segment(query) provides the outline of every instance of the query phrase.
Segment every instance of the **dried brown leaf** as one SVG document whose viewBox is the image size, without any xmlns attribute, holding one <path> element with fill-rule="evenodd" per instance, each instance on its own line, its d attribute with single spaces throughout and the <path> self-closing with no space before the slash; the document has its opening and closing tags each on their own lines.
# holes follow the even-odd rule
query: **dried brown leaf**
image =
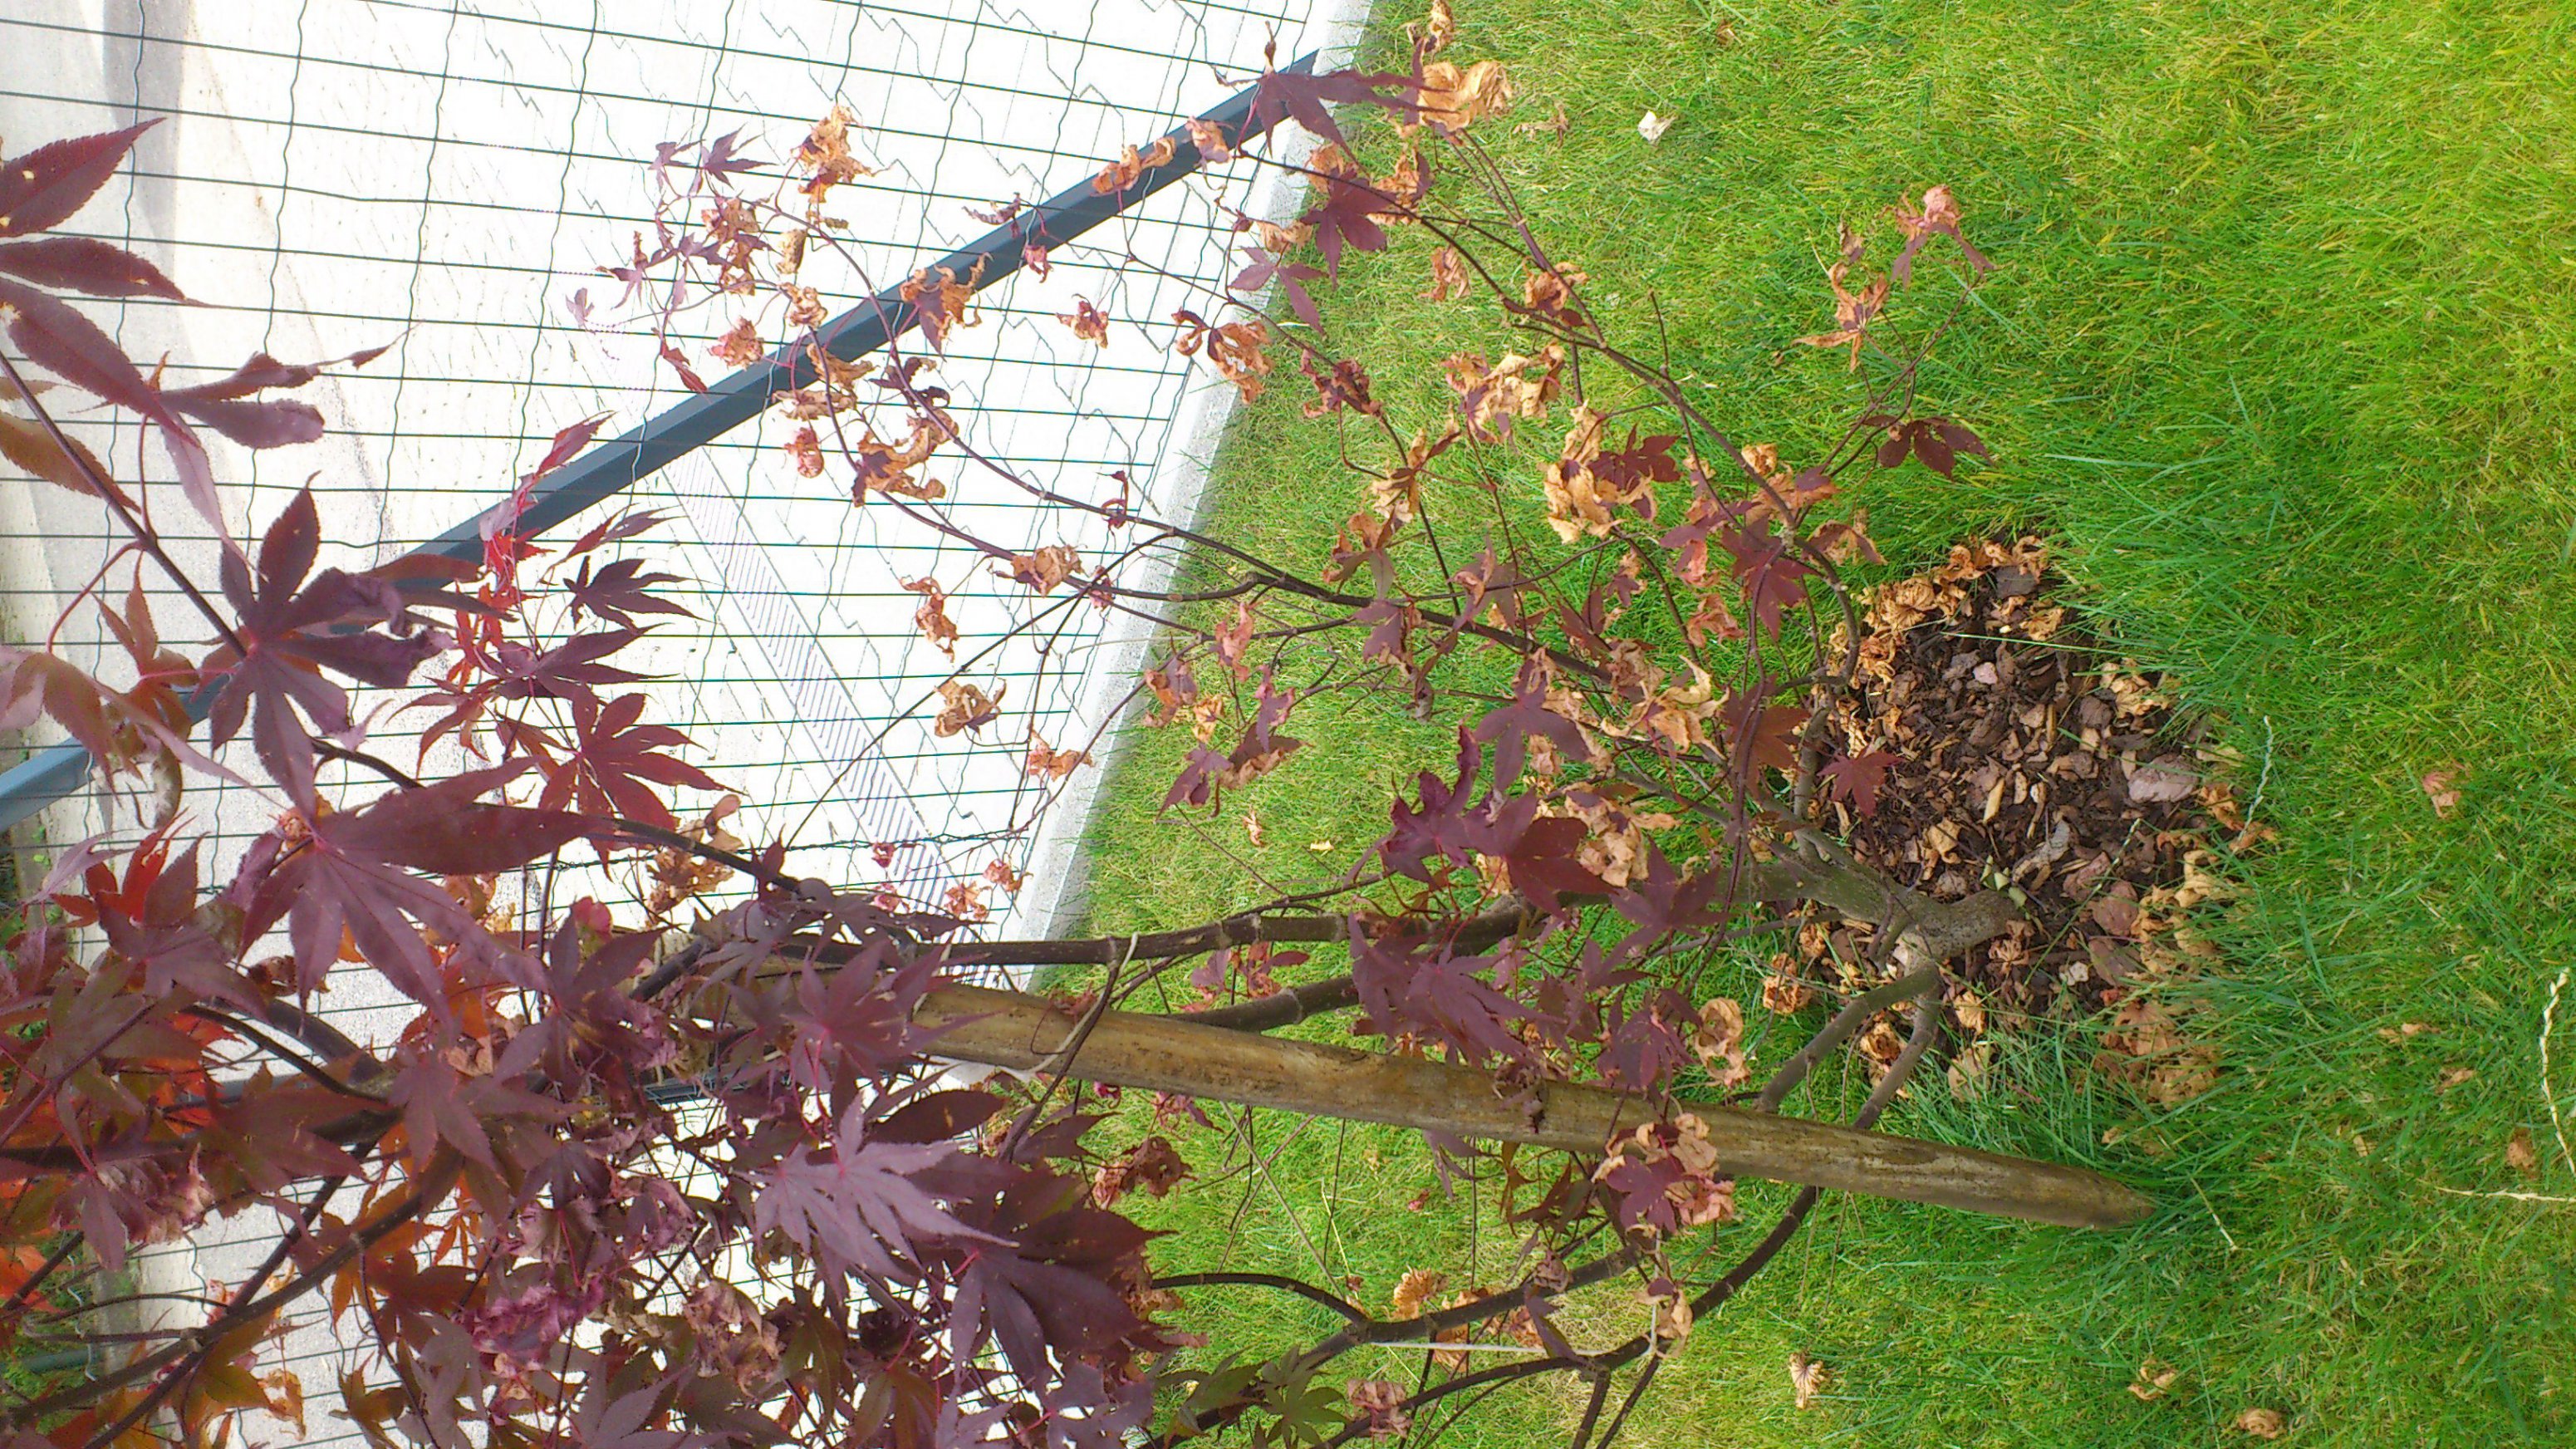
<svg viewBox="0 0 2576 1449">
<path fill-rule="evenodd" d="M 1391 1296 L 1391 1310 L 1394 1317 L 1404 1319 L 1419 1317 L 1423 1304 L 1441 1291 L 1447 1280 L 1445 1273 L 1434 1270 L 1413 1269 L 1405 1271 Z"/>
<path fill-rule="evenodd" d="M 1790 1355 L 1787 1367 L 1793 1390 L 1795 1408 L 1805 1410 L 1815 1407 L 1820 1396 L 1830 1385 L 1833 1373 L 1828 1365 L 1810 1357 L 1801 1351 Z"/>
<path fill-rule="evenodd" d="M 2167 803 L 2191 797 L 2199 787 L 2199 781 L 2182 755 L 2167 755 L 2147 764 L 2130 767 L 2127 785 L 2129 799 L 2139 803 Z"/>
<path fill-rule="evenodd" d="M 2508 1166 L 2525 1177 L 2535 1177 L 2539 1170 L 2539 1161 L 2532 1134 L 2527 1126 L 2517 1126 L 2509 1137 L 2504 1150 L 2504 1157 Z"/>
<path fill-rule="evenodd" d="M 2142 1402 L 2152 1402 L 2163 1396 L 2177 1379 L 2179 1371 L 2151 1356 L 2140 1365 L 2135 1382 L 2128 1386 L 2128 1391 Z"/>
<path fill-rule="evenodd" d="M 1453 138 L 1463 134 L 1474 122 L 1505 112 L 1509 107 L 1513 92 L 1501 63 L 1487 59 L 1462 68 L 1449 61 L 1432 61 L 1423 67 L 1418 100 L 1418 121 L 1399 122 L 1398 131 L 1408 135 L 1426 123 L 1444 136 Z"/>
<path fill-rule="evenodd" d="M 2267 1408 L 2247 1408 L 2238 1415 L 2233 1425 L 2238 1431 L 2259 1439 L 2274 1440 L 2282 1438 L 2286 1431 L 2286 1419 L 2280 1411 Z"/>
<path fill-rule="evenodd" d="M 1050 746 L 1043 736 L 1032 730 L 1025 766 L 1026 773 L 1052 781 L 1062 780 L 1075 770 L 1092 762 L 1092 757 L 1085 751 L 1061 750 Z"/>
<path fill-rule="evenodd" d="M 2462 802 L 2457 786 L 2463 772 L 2452 769 L 2441 769 L 2427 772 L 2421 777 L 2420 784 L 2438 818 L 2449 819 L 2457 810 Z"/>
</svg>

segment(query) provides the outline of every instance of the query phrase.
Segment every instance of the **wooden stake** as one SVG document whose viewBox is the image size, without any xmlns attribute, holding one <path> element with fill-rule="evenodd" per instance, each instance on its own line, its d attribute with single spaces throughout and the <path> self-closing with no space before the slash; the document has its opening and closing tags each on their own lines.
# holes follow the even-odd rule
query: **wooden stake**
<svg viewBox="0 0 2576 1449">
<path fill-rule="evenodd" d="M 934 1056 L 1022 1070 L 1061 1068 L 1076 1078 L 1138 1089 L 1166 1091 L 1323 1117 L 1364 1121 L 1596 1154 L 1652 1115 L 1638 1099 L 1572 1083 L 1542 1083 L 1536 1118 L 1496 1095 L 1492 1075 L 1468 1067 L 1211 1027 L 1173 1018 L 1114 1011 L 1101 1013 L 1067 1063 L 1054 1062 L 1074 1039 L 1082 1018 L 1040 997 L 975 987 L 947 986 L 929 992 L 914 1020 L 941 1033 L 927 1048 Z M 1706 1123 L 1722 1170 L 1734 1175 L 1860 1193 L 2064 1226 L 2107 1228 L 2135 1223 L 2152 1211 L 2152 1202 L 2112 1178 L 2091 1171 L 1712 1104 L 1682 1104 Z"/>
</svg>

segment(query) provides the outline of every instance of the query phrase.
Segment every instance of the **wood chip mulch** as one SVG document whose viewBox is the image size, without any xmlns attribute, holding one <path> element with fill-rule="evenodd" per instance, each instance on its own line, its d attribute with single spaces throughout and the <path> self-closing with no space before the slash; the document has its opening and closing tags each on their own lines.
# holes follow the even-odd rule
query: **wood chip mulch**
<svg viewBox="0 0 2576 1449">
<path fill-rule="evenodd" d="M 2212 841 L 2243 850 L 2269 831 L 2246 823 L 2235 794 L 2233 757 L 2204 743 L 2206 719 L 2179 719 L 2160 679 L 2104 647 L 2071 610 L 2050 598 L 2059 584 L 2042 540 L 2024 535 L 1958 545 L 1938 568 L 1873 589 L 1865 598 L 1861 689 L 1836 707 L 1845 750 L 1898 756 L 1867 818 L 1834 804 L 1822 819 L 1864 861 L 1945 902 L 1991 886 L 2015 891 L 2031 920 L 1953 963 L 1952 1013 L 1970 1035 L 1997 1021 L 2115 1008 L 2113 1038 L 2152 1095 L 2173 1099 L 2205 1086 L 2205 1061 L 2177 1063 L 2160 1009 L 2120 1005 L 2149 980 L 2186 974 L 2215 948 L 2191 931 L 2185 912 L 2226 892 Z M 1867 957 L 1867 930 L 1813 922 L 1800 934 L 1800 963 L 1780 962 L 1783 972 L 1822 981 Z"/>
</svg>

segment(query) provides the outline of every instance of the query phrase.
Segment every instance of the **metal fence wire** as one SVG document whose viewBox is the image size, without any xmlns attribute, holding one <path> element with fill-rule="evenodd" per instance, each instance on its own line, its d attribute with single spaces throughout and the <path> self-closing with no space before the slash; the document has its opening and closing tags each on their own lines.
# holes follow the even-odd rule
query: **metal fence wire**
<svg viewBox="0 0 2576 1449">
<path fill-rule="evenodd" d="M 616 286 L 597 274 L 651 224 L 647 169 L 657 143 L 741 132 L 745 152 L 775 161 L 835 104 L 858 117 L 857 148 L 876 171 L 834 196 L 865 274 L 886 285 L 988 232 L 970 210 L 1077 188 L 1122 152 L 1226 103 L 1275 54 L 1343 53 L 1366 6 L 1357 0 L 912 0 L 17 0 L 0 11 L 0 140 L 9 150 L 164 116 L 72 228 L 141 252 L 203 306 L 132 300 L 87 309 L 139 360 L 166 359 L 173 386 L 222 374 L 255 351 L 298 362 L 389 348 L 305 391 L 334 427 L 320 444 L 253 455 L 212 440 L 231 529 L 251 537 L 303 486 L 317 495 L 329 563 L 363 569 L 473 525 L 566 424 L 601 412 L 634 429 L 693 402 L 641 335 L 607 322 Z M 556 542 L 619 508 L 665 511 L 652 562 L 692 581 L 644 649 L 654 716 L 689 732 L 698 762 L 742 796 L 744 837 L 791 839 L 795 872 L 934 901 L 1000 862 L 1031 877 L 1016 895 L 986 884 L 997 929 L 1043 929 L 1073 886 L 1083 793 L 1040 818 L 1022 766 L 1029 733 L 1078 744 L 1104 725 L 1145 642 L 1132 619 L 1078 608 L 1044 636 L 991 650 L 973 677 L 1003 699 L 1010 726 L 981 741 L 934 740 L 916 706 L 955 666 L 917 637 L 906 579 L 939 578 L 971 659 L 1043 603 L 919 528 L 853 506 L 844 481 L 802 478 L 780 447 L 795 427 L 757 409 L 563 521 Z M 1221 164 L 1126 206 L 1053 254 L 1050 275 L 1012 274 L 978 295 L 982 326 L 951 333 L 937 373 L 968 438 L 1007 467 L 1074 497 L 1107 498 L 1123 472 L 1142 508 L 1188 519 L 1233 389 L 1170 351 L 1171 314 L 1226 278 L 1229 232 L 1215 200 L 1276 217 L 1293 198 L 1277 175 Z M 92 501 L 0 473 L 0 602 L 12 642 L 40 641 L 123 540 Z M 24 870 L 48 845 L 135 834 L 137 814 L 36 739 L 0 751 L 0 812 Z M 967 481 L 963 522 L 1004 545 L 1108 543 L 1086 519 Z M 279 807 L 257 791 L 203 786 L 188 797 L 218 880 Z M 172 1284 L 240 1276 L 267 1227 L 254 1210 L 145 1266 Z M 135 424 L 78 414 L 68 421 L 123 479 L 167 479 Z M 407 764 L 430 711 L 394 712 L 410 692 L 368 696 L 371 750 Z M 383 1041 L 409 1010 L 353 983 L 323 1005 L 353 1037 Z M 214 547 L 167 486 L 156 515 L 184 564 L 211 579 Z M 281 1349 L 324 1404 L 340 1348 L 309 1329 Z M 77 614 L 61 636 L 75 661 L 111 677 L 111 639 Z M 670 338 L 697 365 L 730 313 L 687 313 Z M 1058 321 L 1082 297 L 1109 315 L 1113 344 L 1099 349 Z M 147 576 L 156 613 L 179 635 L 185 604 Z M 307 1442 L 327 1442 L 343 1427 L 317 1404 Z M 372 787 L 327 765 L 324 782 L 363 800 Z M 824 299 L 835 315 L 863 308 L 856 284 Z"/>
</svg>

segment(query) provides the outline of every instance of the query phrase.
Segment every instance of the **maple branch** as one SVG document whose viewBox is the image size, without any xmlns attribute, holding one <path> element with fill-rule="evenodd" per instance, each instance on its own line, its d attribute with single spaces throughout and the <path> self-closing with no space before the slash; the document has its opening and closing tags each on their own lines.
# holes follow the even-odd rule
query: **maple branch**
<svg viewBox="0 0 2576 1449">
<path fill-rule="evenodd" d="M 1602 1431 L 1599 1443 L 1605 1449 L 1615 1440 L 1634 1407 L 1641 1401 L 1660 1369 L 1669 1359 L 1662 1356 L 1654 1356 L 1649 1359 L 1632 1384 L 1620 1407 Z"/>
<path fill-rule="evenodd" d="M 85 1242 L 85 1234 L 75 1231 L 66 1234 L 61 1241 L 43 1260 L 0 1307 L 0 1317 L 11 1315 L 26 1304 L 49 1278 Z"/>
<path fill-rule="evenodd" d="M 321 736 L 315 736 L 312 741 L 315 753 L 324 758 L 335 759 L 368 767 L 395 784 L 414 789 L 425 788 L 425 782 L 376 755 L 366 751 L 342 745 Z"/>
<path fill-rule="evenodd" d="M 1254 571 L 1259 582 L 1314 601 L 1365 609 L 1376 598 L 1342 591 L 1307 579 L 1222 540 L 1166 520 L 1128 516 L 1129 523 L 1158 530 L 1163 537 L 1180 539 L 1199 549 L 1225 556 Z M 1564 667 L 1596 679 L 1608 677 L 1601 667 L 1531 637 L 1432 609 L 1421 609 L 1424 621 L 1494 642 L 1523 655 L 1542 653 Z M 1030 481 L 992 459 L 951 428 L 947 439 L 963 456 L 1043 501 L 1106 517 L 1107 510 L 1095 502 L 1066 495 Z M 1005 563 L 1012 555 L 927 508 L 917 508 L 902 498 L 888 495 L 883 501 L 908 518 Z M 899 375 L 898 392 L 914 407 L 927 410 L 930 405 L 910 380 Z M 1407 599 L 1418 608 L 1420 600 Z"/>
<path fill-rule="evenodd" d="M 1170 1018 L 1238 1031 L 1262 1032 L 1293 1024 L 1319 1014 L 1353 1006 L 1359 1001 L 1354 979 L 1348 972 L 1337 976 L 1235 1004 L 1194 1012 L 1172 1013 Z M 1458 944 L 1468 944 L 1463 936 Z"/>
<path fill-rule="evenodd" d="M 1367 926 L 1375 919 L 1364 914 L 1279 914 L 1256 910 L 1239 913 L 1204 925 L 1128 935 L 960 943 L 937 948 L 947 965 L 1113 965 L 1124 959 L 1161 960 L 1187 957 L 1245 945 L 1275 943 L 1328 943 L 1346 941 L 1355 925 Z M 1485 945 L 1514 933 L 1527 919 L 1526 909 L 1515 900 L 1459 921 L 1454 931 L 1413 933 L 1453 940 L 1462 945 Z M 818 958 L 833 963 L 854 953 L 845 942 L 822 945 Z"/>
<path fill-rule="evenodd" d="M 1154 1278 L 1152 1285 L 1155 1289 L 1184 1289 L 1193 1287 L 1236 1285 L 1265 1287 L 1307 1298 L 1354 1322 L 1370 1322 L 1368 1314 L 1353 1304 L 1311 1283 L 1283 1275 L 1246 1271 L 1220 1271 L 1167 1275 Z"/>
<path fill-rule="evenodd" d="M 1402 1412 L 1411 1413 L 1453 1395 L 1547 1373 L 1567 1371 L 1587 1366 L 1580 1361 L 1559 1356 L 1551 1356 L 1501 1363 L 1485 1369 L 1459 1375 L 1416 1393 L 1397 1406 Z M 1363 1417 L 1349 1422 L 1338 1434 L 1325 1442 L 1325 1449 L 1336 1449 L 1372 1432 L 1372 1420 Z"/>
<path fill-rule="evenodd" d="M 1853 921 L 1879 926 L 1896 939 L 1910 938 L 1923 955 L 1937 963 L 2001 934 L 2026 916 L 2006 892 L 1988 889 L 1954 902 L 1941 902 L 1901 885 L 1834 845 L 1832 858 L 1812 858 L 1743 867 L 1747 895 L 1762 900 L 1804 899 L 1827 907 Z M 1727 813 L 1662 781 L 1622 772 L 1616 778 L 1668 798 L 1693 813 L 1725 824 Z M 1801 830 L 1800 839 L 1818 834 Z"/>
<path fill-rule="evenodd" d="M 651 844 L 681 851 L 730 868 L 778 889 L 794 890 L 799 884 L 796 878 L 741 854 L 693 838 L 681 832 L 622 817 L 608 817 L 605 822 L 617 833 L 642 844 Z"/>
<path fill-rule="evenodd" d="M 185 1332 L 178 1340 L 122 1369 L 19 1405 L 0 1420 L 11 1428 L 26 1428 L 48 1414 L 79 1407 L 151 1376 L 202 1351 L 229 1332 L 318 1287 L 352 1259 L 428 1209 L 451 1189 L 462 1173 L 462 1157 L 442 1147 L 406 1197 L 316 1261 L 311 1268 L 269 1294 L 241 1304 L 205 1324 Z M 187 1375 L 184 1371 L 170 1375 L 146 1402 L 153 1405 Z"/>
<path fill-rule="evenodd" d="M 327 1178 L 292 1228 L 282 1237 L 265 1261 L 236 1290 L 232 1301 L 217 1318 L 216 1323 L 239 1313 L 247 1302 L 302 1241 L 331 1198 L 347 1183 L 346 1175 Z M 84 1449 L 101 1449 L 115 1444 L 191 1376 L 186 1369 L 175 1369 L 114 1423 L 92 1435 Z M 117 1335 L 87 1335 L 88 1342 L 105 1341 Z M 211 1333 L 211 1324 L 206 1330 L 209 1344 L 220 1336 Z"/>
<path fill-rule="evenodd" d="M 1607 1393 L 1612 1383 L 1612 1374 L 1596 1370 L 1587 1374 L 1590 1387 L 1587 1405 L 1570 1441 L 1571 1449 L 1589 1449 L 1592 1433 L 1606 1402 Z"/>
<path fill-rule="evenodd" d="M 212 1297 L 176 1291 L 159 1291 L 123 1294 L 94 1299 L 41 1313 L 37 1316 L 49 1322 L 58 1322 L 115 1307 L 152 1301 L 180 1302 L 218 1309 L 224 1306 L 223 1301 Z"/>
<path fill-rule="evenodd" d="M 1606 1352 L 1571 1358 L 1561 1355 L 1504 1364 L 1447 1380 L 1406 1399 L 1399 1407 L 1410 1413 L 1459 1392 L 1543 1373 L 1579 1370 L 1604 1376 L 1645 1353 L 1650 1345 L 1646 1335 L 1639 1335 Z M 1760 1243 L 1721 1278 L 1691 1300 L 1694 1321 L 1723 1304 L 1751 1280 L 1786 1246 L 1821 1199 L 1822 1189 L 1810 1186 L 1803 1188 Z M 1928 987 L 1919 995 L 1913 1029 L 1907 1045 L 1853 1119 L 1856 1127 L 1872 1125 L 1902 1089 L 1937 1035 L 1939 1015 Z M 1631 1393 L 1599 1442 L 1606 1445 L 1618 1432 L 1630 1408 L 1642 1394 L 1642 1384 Z M 1351 1420 L 1327 1446 L 1348 1444 L 1368 1430 L 1368 1419 Z M 1351 1339 L 1316 1359 L 1316 1350 L 1300 1361 L 1318 1364 L 1365 1340 L 1346 1332 L 1335 1339 Z M 1488 1309 L 1493 1299 L 1462 1306 L 1463 1310 Z M 1595 1414 L 1586 1412 L 1587 1426 Z"/>
<path fill-rule="evenodd" d="M 1010 1161 L 1017 1145 L 1042 1114 L 1066 1079 L 1066 1069 L 1108 1012 L 1120 971 L 1133 957 L 1133 938 L 1127 955 L 1111 966 L 1108 976 L 1081 1017 L 1066 1034 L 1060 1046 L 1026 1070 L 1043 1079 L 1044 1084 L 1006 1134 L 994 1156 Z"/>
<path fill-rule="evenodd" d="M 184 1008 L 188 1014 L 221 1024 L 258 1045 L 270 1055 L 302 1075 L 336 1093 L 379 1106 L 387 1104 L 382 1094 L 364 1089 L 336 1076 L 234 1014 L 199 1004 Z M 384 1072 L 382 1066 L 359 1052 L 360 1057 L 379 1077 Z"/>
<path fill-rule="evenodd" d="M 1939 985 L 1941 974 L 1938 966 L 1925 966 L 1853 998 L 1792 1056 L 1784 1062 L 1752 1103 L 1755 1110 L 1773 1112 L 1822 1057 L 1846 1040 L 1879 1011 Z"/>
</svg>

